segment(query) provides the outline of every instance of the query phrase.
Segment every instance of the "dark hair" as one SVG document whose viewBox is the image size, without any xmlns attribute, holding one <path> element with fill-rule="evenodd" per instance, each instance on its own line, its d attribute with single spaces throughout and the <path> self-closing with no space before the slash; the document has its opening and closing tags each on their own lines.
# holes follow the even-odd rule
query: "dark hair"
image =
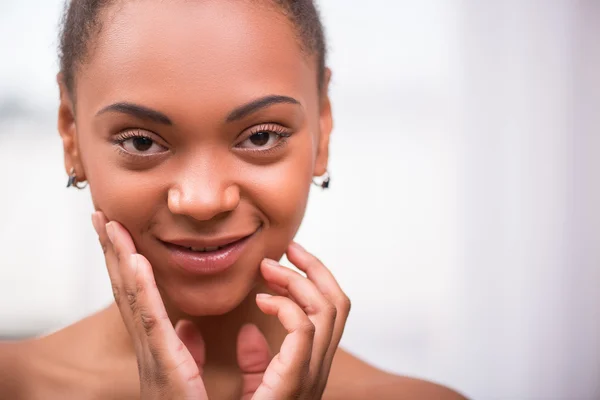
<svg viewBox="0 0 600 400">
<path fill-rule="evenodd" d="M 59 55 L 62 80 L 69 92 L 74 95 L 75 72 L 78 66 L 84 63 L 90 51 L 89 47 L 95 36 L 100 32 L 101 26 L 100 15 L 101 11 L 117 1 L 124 0 L 66 0 L 63 16 L 61 22 Z M 296 28 L 303 49 L 311 55 L 316 55 L 319 89 L 323 83 L 325 72 L 326 47 L 323 28 L 318 11 L 313 0 L 268 0 L 277 5 Z"/>
</svg>

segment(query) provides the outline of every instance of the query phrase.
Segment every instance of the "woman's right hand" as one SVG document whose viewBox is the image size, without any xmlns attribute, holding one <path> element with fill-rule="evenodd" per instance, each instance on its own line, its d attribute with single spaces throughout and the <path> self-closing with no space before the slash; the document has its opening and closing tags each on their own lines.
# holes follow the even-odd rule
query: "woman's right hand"
<svg viewBox="0 0 600 400">
<path fill-rule="evenodd" d="M 140 380 L 141 400 L 166 399 L 209 400 L 201 376 L 205 358 L 204 342 L 198 330 L 188 321 L 182 321 L 174 328 L 168 316 L 156 285 L 151 266 L 146 258 L 137 253 L 132 239 L 126 229 L 116 222 L 109 222 L 101 211 L 92 215 L 92 220 L 102 246 L 115 300 L 135 348 Z"/>
</svg>

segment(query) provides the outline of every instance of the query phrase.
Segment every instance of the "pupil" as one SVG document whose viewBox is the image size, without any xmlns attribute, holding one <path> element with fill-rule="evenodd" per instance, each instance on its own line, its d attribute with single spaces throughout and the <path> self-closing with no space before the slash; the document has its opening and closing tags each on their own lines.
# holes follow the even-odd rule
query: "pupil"
<svg viewBox="0 0 600 400">
<path fill-rule="evenodd" d="M 255 145 L 259 146 L 263 146 L 267 144 L 269 140 L 270 134 L 267 132 L 259 132 L 254 134 L 250 137 L 250 141 Z"/>
<path fill-rule="evenodd" d="M 138 137 L 133 139 L 133 144 L 136 150 L 141 151 L 146 151 L 152 147 L 153 142 L 151 139 L 144 137 Z"/>
</svg>

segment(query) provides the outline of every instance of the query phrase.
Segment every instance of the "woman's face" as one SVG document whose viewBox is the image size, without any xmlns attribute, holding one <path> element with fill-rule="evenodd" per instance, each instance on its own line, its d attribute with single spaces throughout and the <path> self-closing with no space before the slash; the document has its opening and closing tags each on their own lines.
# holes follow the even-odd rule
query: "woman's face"
<svg viewBox="0 0 600 400">
<path fill-rule="evenodd" d="M 305 209 L 312 176 L 325 173 L 331 117 L 327 95 L 318 96 L 316 62 L 303 51 L 293 26 L 274 6 L 230 1 L 123 2 L 102 14 L 102 28 L 90 48 L 89 59 L 76 71 L 76 120 L 72 119 L 68 98 L 63 91 L 58 125 L 65 145 L 66 168 L 75 167 L 79 177 L 88 179 L 96 209 L 103 211 L 109 220 L 119 221 L 130 233 L 138 250 L 151 262 L 157 283 L 168 304 L 189 315 L 212 315 L 225 313 L 240 304 L 259 281 L 259 262 L 265 257 L 279 259 L 299 228 Z M 210 247 L 227 246 L 216 251 Z"/>
</svg>

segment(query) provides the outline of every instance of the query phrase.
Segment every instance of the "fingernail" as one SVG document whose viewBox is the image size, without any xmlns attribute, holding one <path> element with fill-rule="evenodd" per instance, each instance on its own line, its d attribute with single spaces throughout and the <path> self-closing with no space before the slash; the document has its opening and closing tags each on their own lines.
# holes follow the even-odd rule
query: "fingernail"
<svg viewBox="0 0 600 400">
<path fill-rule="evenodd" d="M 272 298 L 270 297 L 274 297 L 272 295 L 264 293 L 260 293 L 256 295 L 256 298 L 260 300 L 266 300 Z"/>
<path fill-rule="evenodd" d="M 296 242 L 292 242 L 291 245 L 293 247 L 297 249 L 298 250 L 306 252 L 306 251 L 301 245 Z"/>
<path fill-rule="evenodd" d="M 97 234 L 101 233 L 98 231 L 100 230 L 98 218 L 97 212 L 93 212 L 95 213 L 92 213 L 92 222 L 95 230 Z"/>
<path fill-rule="evenodd" d="M 271 267 L 280 267 L 280 264 L 276 261 L 272 259 L 266 258 L 264 260 L 265 264 Z"/>
<path fill-rule="evenodd" d="M 106 228 L 107 234 L 112 244 L 114 244 L 114 239 L 115 233 L 114 228 L 114 224 L 111 223 L 113 222 L 110 222 L 106 224 Z"/>
</svg>

